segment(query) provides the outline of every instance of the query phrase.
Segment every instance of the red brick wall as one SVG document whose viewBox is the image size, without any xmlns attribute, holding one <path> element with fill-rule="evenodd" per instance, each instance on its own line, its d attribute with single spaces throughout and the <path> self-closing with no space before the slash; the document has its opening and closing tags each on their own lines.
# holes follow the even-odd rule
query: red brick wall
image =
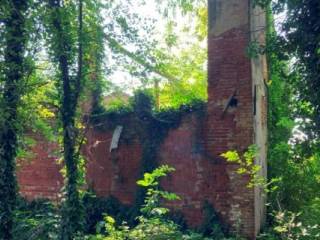
<svg viewBox="0 0 320 240">
<path fill-rule="evenodd" d="M 37 198 L 43 198 L 55 200 L 55 201 L 59 199 L 60 190 L 63 185 L 63 179 L 60 173 L 61 168 L 57 163 L 56 151 L 57 149 L 57 144 L 48 142 L 42 137 L 33 134 L 32 137 L 37 141 L 36 145 L 32 149 L 33 155 L 31 159 L 25 159 L 18 161 L 18 167 L 17 176 L 19 184 L 20 191 L 23 196 L 30 200 Z"/>
<path fill-rule="evenodd" d="M 254 143 L 253 120 L 253 105 L 251 71 L 251 61 L 246 55 L 245 50 L 249 41 L 248 26 L 245 25 L 238 28 L 227 31 L 217 37 L 209 37 L 209 74 L 208 91 L 209 95 L 208 108 L 208 116 L 206 124 L 206 151 L 217 163 L 223 172 L 228 180 L 224 188 L 219 191 L 213 191 L 212 194 L 218 196 L 221 194 L 225 195 L 224 201 L 224 206 L 215 205 L 216 209 L 223 214 L 225 220 L 235 226 L 241 217 L 241 229 L 248 235 L 252 236 L 254 231 L 254 194 L 252 189 L 246 188 L 246 180 L 233 173 L 236 167 L 225 163 L 225 161 L 221 159 L 220 154 L 230 150 L 244 151 L 249 145 Z M 233 95 L 237 102 L 237 106 L 233 107 L 227 107 L 228 102 Z"/>
<path fill-rule="evenodd" d="M 88 186 L 94 189 L 98 196 L 104 196 L 113 195 L 126 204 L 133 203 L 136 188 L 136 184 L 139 174 L 141 154 L 142 152 L 141 146 L 136 135 L 131 136 L 130 131 L 135 129 L 129 125 L 124 126 L 124 131 L 126 131 L 126 138 L 121 137 L 120 140 L 118 149 L 111 151 L 109 150 L 112 138 L 113 131 L 107 131 L 105 132 L 91 128 L 87 136 L 87 143 L 84 149 L 84 153 L 87 159 L 87 178 Z"/>
<path fill-rule="evenodd" d="M 217 162 L 205 154 L 204 136 L 207 118 L 196 113 L 184 117 L 179 128 L 169 131 L 168 135 L 159 149 L 159 164 L 169 164 L 177 170 L 167 178 L 163 180 L 162 184 L 165 189 L 176 193 L 181 197 L 181 201 L 172 202 L 167 205 L 183 212 L 190 225 L 194 226 L 200 225 L 203 219 L 203 212 L 202 207 L 205 200 L 213 204 L 222 215 L 228 214 L 230 206 L 230 177 L 227 172 L 224 162 Z M 133 203 L 140 166 L 140 162 L 142 150 L 133 122 L 129 119 L 124 125 L 124 129 L 119 142 L 119 147 L 111 153 L 109 149 L 113 132 L 100 130 L 90 129 L 87 135 L 87 142 L 84 148 L 84 153 L 87 159 L 87 178 L 88 186 L 94 189 L 98 196 L 106 196 L 113 195 L 126 204 Z M 34 149 L 36 156 L 30 163 L 24 163 L 18 174 L 21 193 L 29 199 L 42 198 L 57 199 L 62 183 L 62 178 L 59 172 L 59 168 L 54 157 L 49 157 L 48 153 L 52 152 L 56 146 L 48 143 L 38 138 L 38 143 Z"/>
<path fill-rule="evenodd" d="M 207 145 L 204 140 L 208 131 L 207 124 L 208 120 L 208 116 L 201 117 L 196 113 L 187 116 L 183 119 L 181 125 L 177 129 L 171 130 L 161 146 L 159 150 L 159 164 L 167 164 L 174 167 L 176 171 L 163 181 L 162 185 L 165 189 L 176 193 L 181 197 L 181 201 L 172 202 L 167 204 L 172 208 L 183 212 L 189 224 L 195 226 L 200 225 L 203 219 L 203 202 L 207 201 L 212 204 L 221 215 L 224 222 L 228 224 L 232 224 L 238 221 L 237 211 L 241 209 L 244 228 L 252 232 L 252 222 L 250 223 L 253 213 L 253 192 L 246 188 L 247 179 L 238 176 L 235 172 L 236 166 L 227 165 L 225 161 L 214 156 L 207 155 L 206 150 Z M 139 171 L 141 154 L 141 148 L 136 133 L 130 133 L 130 128 L 134 129 L 133 125 L 124 125 L 123 139 L 130 135 L 130 140 L 121 139 L 119 148 L 110 155 L 109 148 L 112 136 L 112 132 L 103 132 L 91 129 L 88 136 L 88 143 L 86 147 L 86 155 L 88 159 L 88 179 L 89 185 L 93 187 L 98 195 L 103 196 L 111 195 L 115 196 L 124 203 L 133 203 L 137 180 Z M 230 150 L 226 146 L 223 151 Z"/>
<path fill-rule="evenodd" d="M 206 152 L 220 168 L 228 180 L 224 188 L 219 191 L 214 190 L 212 194 L 217 196 L 224 193 L 223 206 L 220 206 L 220 201 L 215 202 L 215 209 L 222 213 L 224 220 L 236 229 L 239 223 L 243 234 L 249 237 L 254 238 L 260 227 L 257 212 L 264 203 L 260 200 L 261 196 L 256 196 L 255 189 L 247 189 L 247 177 L 242 177 L 235 173 L 237 166 L 228 164 L 220 158 L 220 154 L 231 149 L 241 152 L 245 151 L 249 145 L 263 142 L 265 132 L 260 132 L 261 126 L 257 123 L 265 121 L 266 114 L 259 115 L 260 119 L 255 116 L 254 110 L 255 102 L 253 88 L 259 84 L 259 89 L 265 87 L 263 81 L 260 76 L 265 70 L 262 65 L 256 64 L 256 60 L 249 58 L 246 51 L 250 43 L 254 38 L 255 32 L 259 30 L 259 35 L 264 36 L 263 27 L 264 12 L 255 13 L 249 0 L 209 0 L 209 24 L 208 47 L 208 101 L 205 143 Z M 237 105 L 228 107 L 228 103 L 232 97 L 237 100 Z M 259 112 L 265 105 L 264 101 L 262 106 L 257 106 Z M 265 150 L 264 146 L 260 146 L 262 150 L 262 156 Z M 257 98 L 261 97 L 259 92 Z"/>
</svg>

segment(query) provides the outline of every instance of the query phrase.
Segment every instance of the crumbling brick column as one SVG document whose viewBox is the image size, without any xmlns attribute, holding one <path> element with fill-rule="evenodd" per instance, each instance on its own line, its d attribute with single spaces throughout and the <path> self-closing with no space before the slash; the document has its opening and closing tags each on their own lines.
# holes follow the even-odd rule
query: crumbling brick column
<svg viewBox="0 0 320 240">
<path fill-rule="evenodd" d="M 251 144 L 257 144 L 259 148 L 259 156 L 255 162 L 262 166 L 261 174 L 265 175 L 266 149 L 266 105 L 265 88 L 266 68 L 264 56 L 248 57 L 247 50 L 251 42 L 264 44 L 265 14 L 260 8 L 251 6 L 253 1 L 247 0 L 208 0 L 209 6 L 208 66 L 208 103 L 206 127 L 205 147 L 208 155 L 217 166 L 221 169 L 219 173 L 212 173 L 223 177 L 224 181 L 228 179 L 225 188 L 212 192 L 216 210 L 220 213 L 224 221 L 233 227 L 234 232 L 237 228 L 246 236 L 253 239 L 259 231 L 264 218 L 264 203 L 260 188 L 250 189 L 246 187 L 248 179 L 235 173 L 237 166 L 227 163 L 219 155 L 229 150 L 236 150 L 243 153 Z"/>
</svg>

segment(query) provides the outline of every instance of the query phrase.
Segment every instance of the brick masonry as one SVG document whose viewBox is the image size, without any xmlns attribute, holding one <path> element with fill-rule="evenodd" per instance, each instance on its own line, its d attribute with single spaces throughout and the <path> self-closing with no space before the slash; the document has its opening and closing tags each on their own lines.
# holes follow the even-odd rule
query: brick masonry
<svg viewBox="0 0 320 240">
<path fill-rule="evenodd" d="M 256 144 L 259 148 L 259 156 L 256 160 L 256 164 L 262 165 L 261 175 L 266 175 L 266 99 L 265 89 L 266 71 L 265 56 L 260 56 L 253 58 L 248 57 L 246 51 L 251 42 L 256 42 L 264 45 L 265 15 L 262 9 L 252 7 L 253 1 L 243 0 L 209 0 L 209 25 L 208 48 L 208 116 L 206 126 L 206 152 L 222 166 L 229 180 L 227 185 L 223 191 L 229 196 L 225 200 L 227 206 L 221 207 L 216 204 L 216 209 L 220 212 L 224 213 L 223 216 L 230 225 L 235 227 L 240 224 L 240 228 L 247 237 L 254 238 L 259 231 L 264 220 L 264 201 L 260 188 L 248 189 L 246 185 L 246 179 L 234 173 L 236 166 L 225 164 L 219 160 L 219 155 L 229 149 L 235 149 L 242 153 L 252 144 Z M 232 98 L 234 105 L 229 104 Z"/>
<path fill-rule="evenodd" d="M 19 190 L 23 196 L 30 200 L 37 198 L 44 198 L 56 201 L 59 199 L 59 193 L 63 185 L 63 179 L 60 173 L 61 167 L 57 163 L 57 144 L 48 142 L 42 137 L 32 133 L 31 137 L 37 141 L 36 145 L 32 147 L 32 159 L 25 159 L 18 161 L 18 167 L 17 176 L 19 184 Z"/>
<path fill-rule="evenodd" d="M 266 175 L 266 98 L 264 81 L 266 77 L 265 59 L 263 56 L 253 59 L 247 58 L 246 49 L 251 40 L 264 41 L 264 32 L 257 29 L 264 25 L 264 15 L 261 10 L 251 8 L 249 0 L 209 0 L 208 72 L 208 99 L 207 110 L 204 116 L 200 117 L 196 113 L 186 116 L 178 128 L 170 131 L 160 147 L 159 156 L 160 163 L 172 165 L 177 170 L 162 182 L 163 188 L 177 193 L 181 197 L 181 201 L 177 201 L 169 204 L 173 209 L 182 211 L 191 226 L 200 225 L 204 217 L 202 207 L 205 200 L 211 203 L 220 215 L 223 222 L 233 230 L 239 227 L 244 235 L 253 240 L 260 229 L 264 216 L 264 201 L 260 189 L 250 189 L 246 187 L 248 179 L 235 173 L 236 165 L 227 164 L 219 155 L 231 149 L 235 149 L 241 152 L 246 150 L 249 145 L 256 143 L 260 149 L 260 157 L 255 161 L 263 167 L 261 174 Z M 129 119 L 123 126 L 126 134 L 120 138 L 119 148 L 110 153 L 109 149 L 113 132 L 90 128 L 87 134 L 87 142 L 83 150 L 87 160 L 87 178 L 88 186 L 94 188 L 99 196 L 113 195 L 123 202 L 128 204 L 133 202 L 140 165 L 142 147 L 134 130 L 135 126 Z M 23 163 L 19 169 L 18 176 L 21 193 L 29 199 L 33 199 L 42 197 L 57 200 L 63 181 L 53 154 L 56 145 L 45 141 L 39 137 L 38 143 L 33 149 L 35 156 L 32 161 Z"/>
</svg>

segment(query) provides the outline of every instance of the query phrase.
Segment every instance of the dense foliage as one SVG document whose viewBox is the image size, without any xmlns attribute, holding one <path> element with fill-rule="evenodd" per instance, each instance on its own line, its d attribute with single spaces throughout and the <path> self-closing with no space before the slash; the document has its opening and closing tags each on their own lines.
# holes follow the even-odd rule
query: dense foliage
<svg viewBox="0 0 320 240">
<path fill-rule="evenodd" d="M 318 138 L 320 126 L 320 98 L 319 94 L 320 90 L 320 78 L 319 74 L 320 70 L 320 45 L 319 41 L 320 29 L 320 5 L 319 1 L 313 0 L 303 1 L 298 2 L 294 1 L 286 1 L 287 18 L 282 27 L 283 31 L 286 33 L 285 38 L 280 40 L 284 41 L 283 46 L 291 58 L 293 57 L 297 58 L 297 61 L 293 63 L 293 70 L 297 76 L 293 81 L 297 106 L 296 117 L 302 118 L 304 121 L 304 130 L 308 132 L 309 138 Z M 308 125 L 307 119 L 312 120 Z"/>
<path fill-rule="evenodd" d="M 270 178 L 279 178 L 279 191 L 272 194 L 273 210 L 286 210 L 303 213 L 297 218 L 302 219 L 308 224 L 315 224 L 319 222 L 319 218 L 308 214 L 318 211 L 319 191 L 319 152 L 318 145 L 319 139 L 317 135 L 319 114 L 317 110 L 319 106 L 317 98 L 318 93 L 317 84 L 320 72 L 318 56 L 319 42 L 319 1 L 291 1 L 278 1 L 272 4 L 272 10 L 277 14 L 285 11 L 286 17 L 280 28 L 281 34 L 275 34 L 274 23 L 271 13 L 269 15 L 268 44 L 269 44 L 268 55 L 270 80 L 269 99 L 269 160 Z"/>
<path fill-rule="evenodd" d="M 276 189 L 268 193 L 269 199 L 269 226 L 274 232 L 265 236 L 266 239 L 316 239 L 319 234 L 319 175 L 320 171 L 319 164 L 319 150 L 318 146 L 319 140 L 317 119 L 320 113 L 317 113 L 319 92 L 317 88 L 319 75 L 319 31 L 319 1 L 293 1 L 289 0 L 269 1 L 255 1 L 267 9 L 267 20 L 268 24 L 267 35 L 267 46 L 262 46 L 267 54 L 269 70 L 269 89 L 268 140 L 269 144 L 268 157 L 268 169 L 269 181 L 276 182 Z M 283 17 L 282 21 L 276 20 Z"/>
<path fill-rule="evenodd" d="M 176 194 L 162 190 L 160 190 L 159 183 L 159 179 L 165 176 L 174 170 L 173 168 L 166 165 L 157 168 L 149 173 L 145 173 L 143 178 L 137 182 L 140 186 L 145 187 L 147 192 L 140 214 L 137 218 L 139 223 L 135 227 L 131 228 L 123 224 L 119 226 L 116 226 L 115 221 L 111 216 L 105 215 L 105 234 L 99 234 L 95 236 L 89 236 L 88 239 L 97 240 L 102 240 L 115 239 L 119 240 L 126 239 L 135 240 L 142 239 L 147 240 L 151 239 L 182 240 L 211 240 L 219 239 L 220 240 L 227 239 L 221 229 L 219 224 L 213 222 L 209 232 L 205 233 L 211 237 L 206 237 L 200 233 L 190 231 L 186 232 L 182 231 L 179 225 L 165 217 L 170 210 L 160 205 L 162 200 L 170 201 L 175 200 L 179 200 L 179 198 Z M 214 213 L 209 217 L 214 219 Z"/>
</svg>

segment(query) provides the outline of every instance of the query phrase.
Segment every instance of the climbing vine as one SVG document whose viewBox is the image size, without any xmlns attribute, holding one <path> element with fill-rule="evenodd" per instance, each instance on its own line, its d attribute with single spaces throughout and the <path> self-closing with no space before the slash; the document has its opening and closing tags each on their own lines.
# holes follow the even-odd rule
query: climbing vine
<svg viewBox="0 0 320 240">
<path fill-rule="evenodd" d="M 191 104 L 183 105 L 179 108 L 166 109 L 157 111 L 152 95 L 145 91 L 137 91 L 132 98 L 129 105 L 125 106 L 119 106 L 119 108 L 112 111 L 105 111 L 100 107 L 94 110 L 91 119 L 91 124 L 102 130 L 112 130 L 118 125 L 124 125 L 129 118 L 133 119 L 135 128 L 136 126 L 135 132 L 142 146 L 142 154 L 140 164 L 139 177 L 142 177 L 145 172 L 150 172 L 158 167 L 159 157 L 159 149 L 170 130 L 179 127 L 184 116 L 191 113 L 196 113 L 201 117 L 203 117 L 205 112 L 205 103 L 200 100 L 194 100 Z M 134 206 L 132 210 L 133 219 L 139 214 L 139 210 L 144 202 L 146 192 L 144 188 L 138 188 L 136 192 Z"/>
<path fill-rule="evenodd" d="M 18 132 L 19 128 L 18 113 L 18 108 L 20 107 L 22 94 L 22 87 L 25 82 L 25 55 L 27 42 L 26 17 L 29 6 L 28 1 L 1 1 L 1 11 L 0 16 L 4 21 L 4 52 L 3 56 L 4 62 L 4 68 L 0 69 L 0 76 L 4 78 L 3 83 L 0 77 L 0 134 L 0 239 L 12 239 L 13 216 L 13 212 L 16 206 L 17 190 L 16 174 L 15 171 L 16 166 L 15 159 L 17 155 L 18 145 Z"/>
</svg>

